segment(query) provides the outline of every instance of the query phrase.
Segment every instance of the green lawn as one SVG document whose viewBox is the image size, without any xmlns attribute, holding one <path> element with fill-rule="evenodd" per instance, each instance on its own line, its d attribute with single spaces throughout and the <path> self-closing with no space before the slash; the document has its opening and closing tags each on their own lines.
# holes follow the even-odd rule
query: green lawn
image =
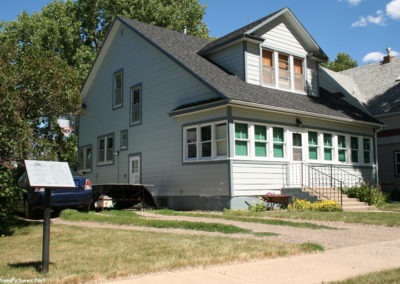
<svg viewBox="0 0 400 284">
<path fill-rule="evenodd" d="M 366 284 L 400 284 L 400 268 L 395 268 L 397 269 L 391 269 L 378 272 L 369 273 L 364 275 L 362 275 L 344 280 L 344 281 L 331 282 L 328 284 L 361 284 L 359 283 Z"/>
<path fill-rule="evenodd" d="M 277 257 L 302 253 L 308 253 L 323 250 L 321 246 L 312 243 L 296 244 L 290 244 L 268 241 L 268 238 L 250 238 L 215 237 L 200 235 L 192 235 L 168 233 L 159 233 L 118 229 L 92 228 L 51 224 L 50 265 L 48 274 L 41 274 L 42 238 L 43 228 L 41 223 L 35 222 L 24 222 L 17 225 L 13 235 L 5 237 L 0 237 L 0 279 L 7 279 L 17 278 L 26 281 L 43 278 L 46 283 L 80 283 L 89 280 L 93 281 L 181 268 L 212 265 L 240 261 Z"/>
</svg>

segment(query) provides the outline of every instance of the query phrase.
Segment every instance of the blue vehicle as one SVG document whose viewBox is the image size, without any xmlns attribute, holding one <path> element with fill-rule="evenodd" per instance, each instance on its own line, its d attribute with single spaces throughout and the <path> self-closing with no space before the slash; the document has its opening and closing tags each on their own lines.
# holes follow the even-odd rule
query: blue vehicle
<svg viewBox="0 0 400 284">
<path fill-rule="evenodd" d="M 88 211 L 90 208 L 92 200 L 92 188 L 90 180 L 85 177 L 81 177 L 72 171 L 73 178 L 75 183 L 75 188 L 63 188 L 53 189 L 51 192 L 51 210 L 57 213 L 66 208 L 76 209 L 84 211 Z M 24 172 L 18 182 L 18 186 L 26 190 L 21 203 L 16 210 L 24 213 L 25 218 L 31 219 L 42 218 L 44 214 L 40 214 L 44 210 L 45 188 L 40 188 L 30 187 L 29 180 L 26 172 Z"/>
</svg>

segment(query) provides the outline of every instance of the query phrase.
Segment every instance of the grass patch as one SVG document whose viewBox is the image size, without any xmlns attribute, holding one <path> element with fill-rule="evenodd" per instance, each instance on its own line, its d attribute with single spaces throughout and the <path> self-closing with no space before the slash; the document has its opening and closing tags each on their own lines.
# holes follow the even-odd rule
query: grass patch
<svg viewBox="0 0 400 284">
<path fill-rule="evenodd" d="M 361 283 L 366 284 L 383 284 L 392 283 L 390 284 L 400 283 L 400 268 L 394 268 L 396 269 L 391 269 L 385 270 L 378 272 L 374 272 L 363 275 L 358 276 L 341 281 L 333 282 L 328 282 L 331 284 L 357 284 Z"/>
<path fill-rule="evenodd" d="M 235 226 L 215 223 L 180 221 L 158 220 L 151 220 L 143 218 L 131 211 L 109 211 L 101 213 L 96 213 L 92 212 L 86 213 L 79 212 L 75 210 L 64 210 L 60 216 L 62 219 L 72 221 L 82 221 L 101 222 L 122 225 L 129 225 L 150 227 L 159 228 L 169 228 L 193 230 L 212 232 L 217 232 L 225 234 L 235 234 L 239 233 L 252 234 L 253 231 Z"/>
<path fill-rule="evenodd" d="M 225 210 L 223 214 L 197 213 L 199 212 L 180 212 L 167 209 L 168 210 L 162 209 L 164 210 L 157 210 L 151 211 L 154 213 L 166 215 L 184 216 L 213 218 L 229 220 L 245 222 L 259 223 L 263 224 L 281 226 L 287 226 L 299 228 L 316 229 L 335 229 L 337 228 L 306 222 L 294 222 L 285 220 L 271 219 L 259 218 L 268 216 L 265 212 L 243 211 L 239 211 Z"/>
<path fill-rule="evenodd" d="M 378 209 L 385 211 L 394 212 L 400 212 L 400 202 L 388 202 L 384 204 Z"/>
<path fill-rule="evenodd" d="M 17 278 L 27 280 L 44 279 L 45 283 L 81 283 L 87 281 L 95 281 L 181 268 L 212 265 L 240 261 L 245 261 L 314 252 L 316 247 L 273 242 L 262 239 L 241 239 L 225 237 L 213 237 L 201 235 L 192 235 L 133 231 L 117 229 L 88 228 L 82 227 L 78 229 L 74 226 L 62 225 L 51 225 L 50 262 L 49 273 L 45 275 L 40 273 L 42 246 L 42 226 L 34 225 L 27 226 L 15 228 L 13 236 L 0 237 L 0 268 L 1 279 Z"/>
</svg>

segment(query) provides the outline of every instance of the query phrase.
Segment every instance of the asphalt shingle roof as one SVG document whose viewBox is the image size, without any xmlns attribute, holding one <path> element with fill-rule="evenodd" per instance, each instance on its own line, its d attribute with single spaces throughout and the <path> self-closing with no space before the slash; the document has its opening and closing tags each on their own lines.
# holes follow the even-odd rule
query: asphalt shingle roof
<svg viewBox="0 0 400 284">
<path fill-rule="evenodd" d="M 391 62 L 383 64 L 382 62 L 373 63 L 350 69 L 337 73 L 348 77 L 353 83 L 353 89 L 356 90 L 353 94 L 355 96 L 366 105 L 371 114 L 376 115 L 398 112 L 400 112 L 400 82 L 398 78 L 400 75 L 400 57 L 392 58 Z"/>
<path fill-rule="evenodd" d="M 212 41 L 195 37 L 167 29 L 150 25 L 127 18 L 119 17 L 119 20 L 140 35 L 146 40 L 175 61 L 215 91 L 220 97 L 225 99 L 258 104 L 280 109 L 286 109 L 293 112 L 298 111 L 328 116 L 374 123 L 380 123 L 368 114 L 360 110 L 355 108 L 344 102 L 336 102 L 323 95 L 319 98 L 287 92 L 280 90 L 272 89 L 247 83 L 236 76 L 229 73 L 199 54 L 199 51 Z"/>
</svg>

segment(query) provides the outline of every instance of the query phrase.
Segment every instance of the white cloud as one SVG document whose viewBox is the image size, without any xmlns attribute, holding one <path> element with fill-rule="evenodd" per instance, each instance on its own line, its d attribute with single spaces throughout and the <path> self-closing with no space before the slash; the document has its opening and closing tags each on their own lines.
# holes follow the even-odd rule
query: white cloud
<svg viewBox="0 0 400 284">
<path fill-rule="evenodd" d="M 382 61 L 384 56 L 386 56 L 387 55 L 381 52 L 375 51 L 376 52 L 371 52 L 364 56 L 364 57 L 362 60 L 363 63 L 367 63 L 378 62 Z M 400 56 L 400 53 L 396 51 L 392 50 L 390 55 L 395 57 Z"/>
<path fill-rule="evenodd" d="M 396 20 L 400 20 L 400 0 L 393 0 L 387 4 L 386 7 L 386 12 L 389 17 Z"/>
<path fill-rule="evenodd" d="M 363 17 L 365 16 L 360 16 L 359 20 L 353 23 L 352 26 L 353 27 L 364 27 L 369 25 L 370 24 L 374 24 L 383 26 L 384 24 L 385 26 L 385 15 L 383 11 L 382 10 L 378 10 L 376 13 L 376 16 L 368 15 L 370 16 Z M 399 0 L 394 0 L 397 1 Z"/>
<path fill-rule="evenodd" d="M 339 0 L 339 2 L 343 2 L 344 1 L 349 3 L 351 7 L 352 6 L 356 6 L 360 4 L 363 0 Z"/>
</svg>

